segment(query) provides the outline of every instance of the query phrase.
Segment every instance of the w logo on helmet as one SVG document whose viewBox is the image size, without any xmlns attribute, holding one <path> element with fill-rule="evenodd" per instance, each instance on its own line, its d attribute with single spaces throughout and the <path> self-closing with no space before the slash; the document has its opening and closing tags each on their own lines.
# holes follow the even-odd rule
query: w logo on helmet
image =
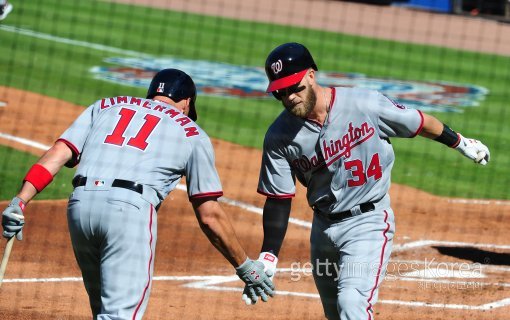
<svg viewBox="0 0 510 320">
<path fill-rule="evenodd" d="M 275 62 L 271 65 L 271 68 L 274 74 L 278 74 L 282 69 L 283 65 L 282 67 L 282 62 L 279 58 L 279 60 Z"/>
<path fill-rule="evenodd" d="M 156 91 L 160 93 L 163 93 L 164 91 L 164 89 L 165 83 L 161 82 L 163 83 L 159 83 L 159 86 Z"/>
</svg>

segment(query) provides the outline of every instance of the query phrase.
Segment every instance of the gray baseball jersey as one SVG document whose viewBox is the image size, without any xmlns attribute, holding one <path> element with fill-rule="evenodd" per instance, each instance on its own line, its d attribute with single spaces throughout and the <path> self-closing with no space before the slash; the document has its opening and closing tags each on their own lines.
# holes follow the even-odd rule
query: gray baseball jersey
<svg viewBox="0 0 510 320">
<path fill-rule="evenodd" d="M 374 319 L 373 306 L 377 301 L 380 283 L 384 277 L 391 252 L 394 233 L 394 217 L 388 194 L 391 171 L 394 161 L 394 154 L 389 137 L 412 137 L 419 133 L 423 124 L 423 116 L 420 111 L 406 108 L 390 100 L 379 92 L 353 88 L 332 88 L 332 96 L 329 112 L 324 125 L 296 117 L 284 110 L 269 128 L 265 138 L 258 192 L 272 198 L 288 198 L 294 196 L 296 177 L 307 189 L 308 202 L 315 212 L 310 239 L 314 280 L 321 298 L 325 314 L 328 319 Z M 348 210 L 350 215 L 339 214 L 342 218 L 335 220 L 334 215 Z M 373 206 L 366 211 L 367 205 Z"/>
<path fill-rule="evenodd" d="M 390 184 L 390 176 L 394 158 L 394 153 L 388 138 L 393 137 L 414 137 L 420 130 L 423 123 L 423 117 L 420 111 L 406 108 L 392 101 L 378 92 L 355 88 L 332 88 L 332 100 L 329 113 L 323 126 L 316 122 L 296 117 L 284 110 L 270 127 L 266 135 L 258 189 L 259 193 L 276 198 L 294 197 L 296 177 L 307 189 L 307 197 L 310 206 L 326 213 L 333 213 L 347 210 L 358 204 L 383 198 L 388 191 Z"/>
<path fill-rule="evenodd" d="M 156 207 L 175 187 L 184 174 L 190 199 L 208 196 L 222 196 L 222 189 L 214 163 L 214 153 L 209 137 L 198 125 L 174 107 L 159 101 L 127 96 L 101 99 L 88 107 L 62 135 L 59 140 L 64 142 L 72 149 L 74 157 L 68 166 L 79 164 L 75 175 L 88 178 L 72 192 L 68 206 L 68 221 L 74 252 L 82 273 L 94 316 L 100 319 L 122 318 L 140 319 L 146 307 L 151 287 L 157 231 Z M 120 180 L 128 181 L 143 189 L 125 188 L 126 183 L 115 185 Z"/>
<path fill-rule="evenodd" d="M 177 185 L 181 177 L 185 174 L 189 197 L 213 194 L 221 194 L 221 185 L 214 164 L 213 150 L 209 137 L 198 125 L 174 107 L 159 101 L 127 96 L 119 96 L 100 100 L 91 105 L 60 137 L 74 152 L 76 162 L 80 162 L 76 175 L 111 178 L 119 178 L 134 181 L 153 188 L 164 197 Z"/>
</svg>

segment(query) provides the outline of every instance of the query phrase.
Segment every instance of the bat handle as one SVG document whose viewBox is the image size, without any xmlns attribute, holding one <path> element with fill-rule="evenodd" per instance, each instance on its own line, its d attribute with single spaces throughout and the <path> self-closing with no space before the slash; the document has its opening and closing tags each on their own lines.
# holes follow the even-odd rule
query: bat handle
<svg viewBox="0 0 510 320">
<path fill-rule="evenodd" d="M 15 236 L 12 236 L 7 242 L 4 252 L 0 267 L 0 287 L 1 287 L 6 269 L 9 258 L 14 242 Z"/>
</svg>

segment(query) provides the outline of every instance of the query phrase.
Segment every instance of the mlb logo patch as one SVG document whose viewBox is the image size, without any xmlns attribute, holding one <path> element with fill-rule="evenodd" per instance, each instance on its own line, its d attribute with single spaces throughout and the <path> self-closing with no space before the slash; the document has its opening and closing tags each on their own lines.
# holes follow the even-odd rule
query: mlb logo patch
<svg viewBox="0 0 510 320">
<path fill-rule="evenodd" d="M 100 187 L 100 186 L 104 186 L 105 182 L 102 180 L 95 180 L 94 183 L 94 185 Z"/>
<path fill-rule="evenodd" d="M 156 91 L 160 93 L 164 92 L 164 89 L 165 83 L 160 83 L 158 89 Z"/>
</svg>

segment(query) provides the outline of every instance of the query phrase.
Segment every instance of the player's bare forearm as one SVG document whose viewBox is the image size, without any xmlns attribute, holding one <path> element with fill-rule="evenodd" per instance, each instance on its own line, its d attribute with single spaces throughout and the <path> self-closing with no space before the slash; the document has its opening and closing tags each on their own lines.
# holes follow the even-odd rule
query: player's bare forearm
<svg viewBox="0 0 510 320">
<path fill-rule="evenodd" d="M 205 200 L 192 200 L 192 204 L 201 228 L 204 233 L 216 249 L 235 267 L 237 267 L 246 261 L 247 256 L 244 250 L 238 240 L 234 230 L 227 215 L 215 199 L 207 199 Z"/>
<path fill-rule="evenodd" d="M 261 250 L 261 252 L 271 252 L 275 255 L 278 256 L 280 250 L 286 233 L 291 207 L 291 199 L 281 199 L 267 198 L 264 206 L 263 215 L 263 220 L 264 238 Z"/>
<path fill-rule="evenodd" d="M 441 121 L 434 117 L 430 115 L 423 113 L 422 113 L 424 118 L 423 122 L 423 126 L 421 131 L 420 134 L 422 136 L 431 139 L 435 139 L 440 136 L 443 131 L 444 125 Z"/>
<path fill-rule="evenodd" d="M 46 151 L 36 163 L 36 164 L 40 165 L 49 172 L 52 176 L 56 175 L 66 162 L 70 160 L 72 156 L 72 152 L 70 148 L 64 143 L 58 140 L 48 151 Z M 25 181 L 22 186 L 17 196 L 22 199 L 27 204 L 38 192 L 32 183 Z"/>
<path fill-rule="evenodd" d="M 45 167 L 52 175 L 56 175 L 59 171 L 64 165 L 66 163 L 71 159 L 73 155 L 71 150 L 65 143 L 61 141 L 57 141 L 36 163 Z"/>
</svg>

